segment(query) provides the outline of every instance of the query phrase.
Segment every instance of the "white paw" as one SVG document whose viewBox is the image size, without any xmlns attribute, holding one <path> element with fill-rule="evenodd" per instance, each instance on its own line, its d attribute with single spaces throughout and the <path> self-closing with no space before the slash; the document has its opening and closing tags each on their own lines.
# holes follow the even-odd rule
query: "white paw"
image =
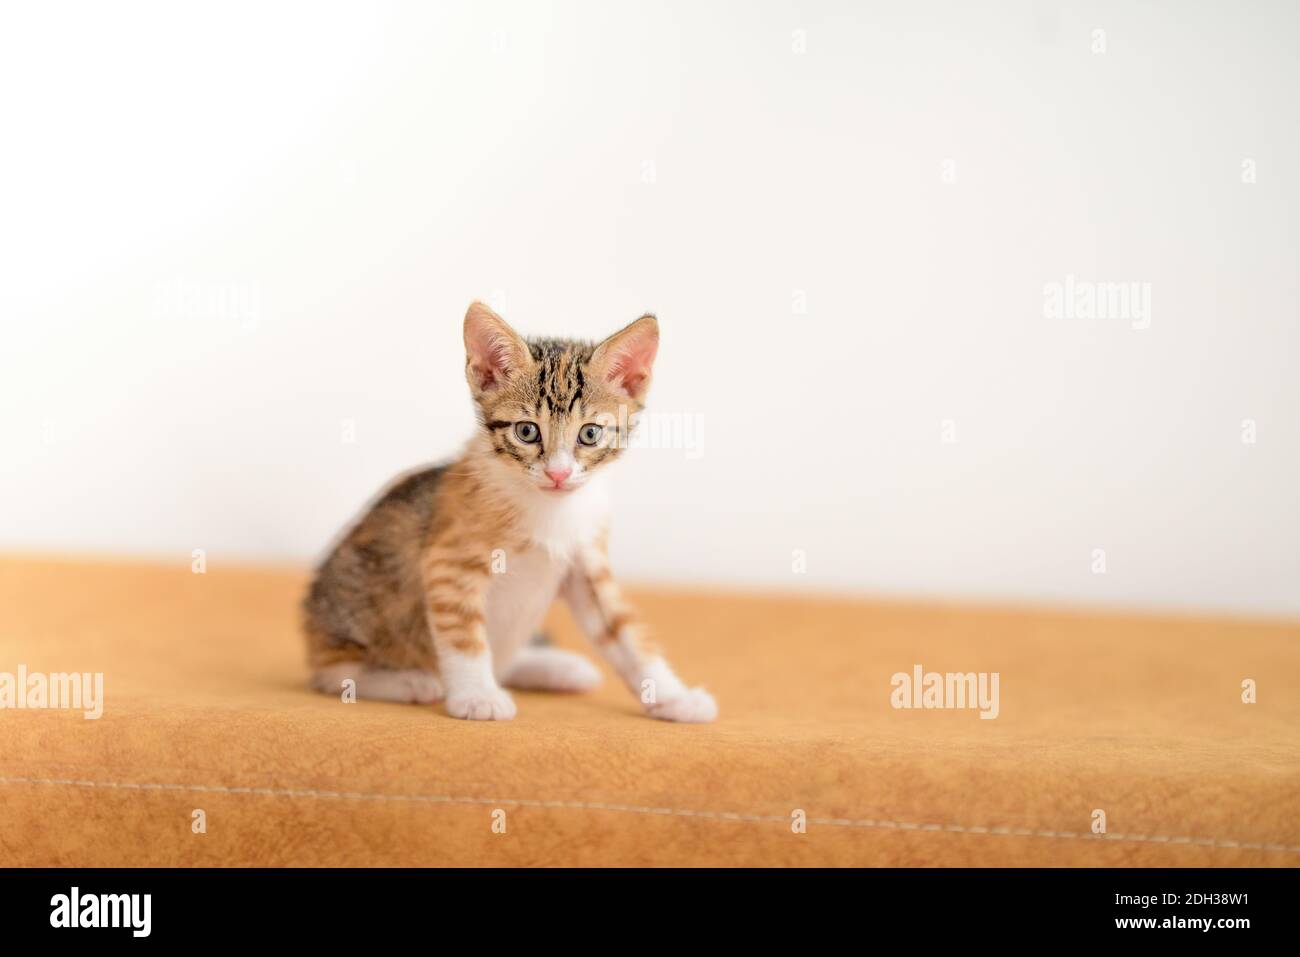
<svg viewBox="0 0 1300 957">
<path fill-rule="evenodd" d="M 519 690 L 538 690 L 560 692 L 582 692 L 592 690 L 602 682 L 601 672 L 587 658 L 572 652 L 550 648 L 527 648 L 519 652 L 514 660 L 510 662 L 504 677 L 504 683 Z"/>
<path fill-rule="evenodd" d="M 449 693 L 446 700 L 446 711 L 453 717 L 475 720 L 509 720 L 516 716 L 516 706 L 510 695 L 500 688 L 479 688 L 468 691 L 454 692 Z"/>
<path fill-rule="evenodd" d="M 435 674 L 413 670 L 402 673 L 406 686 L 409 690 L 411 701 L 418 704 L 427 704 L 437 702 L 443 698 L 443 689 L 441 683 Z"/>
<path fill-rule="evenodd" d="M 653 718 L 670 721 L 700 723 L 714 721 L 718 713 L 717 705 L 712 695 L 703 689 L 696 687 L 666 700 L 645 706 L 647 714 Z"/>
<path fill-rule="evenodd" d="M 556 667 L 551 676 L 553 680 L 551 686 L 552 690 L 560 691 L 583 692 L 595 689 L 602 683 L 602 676 L 599 670 L 593 663 L 576 654 L 573 658 Z"/>
</svg>

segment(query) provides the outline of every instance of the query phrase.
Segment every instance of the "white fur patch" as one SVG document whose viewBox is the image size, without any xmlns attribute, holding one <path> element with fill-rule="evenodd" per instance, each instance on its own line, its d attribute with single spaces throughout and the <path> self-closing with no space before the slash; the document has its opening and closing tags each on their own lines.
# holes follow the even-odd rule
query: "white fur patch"
<svg viewBox="0 0 1300 957">
<path fill-rule="evenodd" d="M 715 721 L 719 710 L 712 695 L 703 689 L 696 687 L 688 690 L 674 697 L 645 706 L 647 714 L 656 719 L 687 723 L 703 723 Z"/>
<path fill-rule="evenodd" d="M 594 476 L 579 488 L 567 493 L 537 492 L 524 514 L 534 543 L 558 559 L 569 563 L 581 547 L 591 543 L 608 521 L 609 503 L 605 485 L 599 477 Z"/>
<path fill-rule="evenodd" d="M 485 604 L 485 624 L 493 661 L 493 670 L 499 681 L 507 673 L 516 655 L 536 633 L 568 569 L 568 562 L 557 558 L 544 549 L 535 546 L 522 553 L 508 553 L 505 557 L 505 572 L 491 574 Z"/>
<path fill-rule="evenodd" d="M 561 562 L 570 562 L 580 547 L 590 543 L 609 522 L 609 498 L 603 475 L 588 472 L 581 484 L 569 491 L 561 492 L 548 491 L 535 484 L 515 463 L 499 462 L 489 453 L 485 453 L 486 465 L 481 474 L 493 493 L 516 510 L 533 543 Z"/>
<path fill-rule="evenodd" d="M 537 632 L 580 548 L 592 542 L 607 524 L 609 509 L 607 489 L 599 476 L 592 476 L 578 487 L 569 492 L 548 492 L 534 485 L 511 463 L 491 463 L 484 476 L 494 494 L 518 513 L 520 523 L 532 546 L 505 554 L 505 571 L 494 571 L 489 582 L 485 608 L 486 629 L 493 656 L 493 671 L 499 679 L 505 675 L 513 658 Z"/>
<path fill-rule="evenodd" d="M 358 698 L 424 704 L 436 702 L 444 696 L 444 690 L 437 675 L 416 669 L 379 669 L 369 667 L 360 662 L 343 662 L 319 668 L 313 675 L 312 684 L 317 690 L 330 695 L 342 695 L 347 687 L 344 682 L 350 680 Z"/>
<path fill-rule="evenodd" d="M 601 674 L 593 663 L 581 655 L 560 649 L 547 647 L 524 647 L 514 658 L 504 675 L 504 683 L 511 687 L 523 690 L 541 690 L 561 692 L 579 692 L 591 690 L 601 683 Z"/>
</svg>

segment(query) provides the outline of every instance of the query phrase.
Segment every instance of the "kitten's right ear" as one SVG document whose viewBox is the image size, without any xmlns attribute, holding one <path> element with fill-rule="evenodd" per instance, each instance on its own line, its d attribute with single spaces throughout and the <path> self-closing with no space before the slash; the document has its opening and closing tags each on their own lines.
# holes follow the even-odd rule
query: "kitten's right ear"
<svg viewBox="0 0 1300 957">
<path fill-rule="evenodd" d="M 467 356 L 466 375 L 474 395 L 494 390 L 531 365 L 531 357 L 526 343 L 504 320 L 485 304 L 475 301 L 469 307 L 464 320 L 464 338 Z"/>
</svg>

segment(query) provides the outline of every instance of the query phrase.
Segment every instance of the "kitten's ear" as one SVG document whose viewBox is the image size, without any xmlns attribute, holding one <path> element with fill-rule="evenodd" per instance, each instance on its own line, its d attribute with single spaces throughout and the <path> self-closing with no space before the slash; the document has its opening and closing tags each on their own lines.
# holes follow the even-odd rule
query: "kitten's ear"
<svg viewBox="0 0 1300 957">
<path fill-rule="evenodd" d="M 466 350 L 466 375 L 474 395 L 499 388 L 508 379 L 525 370 L 532 362 L 526 343 L 504 320 L 485 304 L 475 301 L 469 307 L 464 320 L 464 338 Z"/>
<path fill-rule="evenodd" d="M 658 324 L 655 316 L 647 314 L 605 340 L 597 346 L 590 361 L 590 368 L 608 383 L 638 401 L 642 401 L 648 389 L 653 364 L 658 348 Z"/>
</svg>

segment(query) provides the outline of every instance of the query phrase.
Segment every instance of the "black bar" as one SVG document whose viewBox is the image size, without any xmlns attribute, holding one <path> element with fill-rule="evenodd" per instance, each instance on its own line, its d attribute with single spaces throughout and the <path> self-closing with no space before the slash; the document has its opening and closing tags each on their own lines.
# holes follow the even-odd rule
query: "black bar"
<svg viewBox="0 0 1300 957">
<path fill-rule="evenodd" d="M 36 937 L 52 944 L 76 934 L 81 942 L 246 943 L 257 939 L 257 927 L 277 928 L 300 945 L 364 944 L 442 934 L 441 928 L 481 926 L 492 940 L 536 930 L 538 946 L 564 939 L 588 947 L 598 942 L 583 937 L 598 925 L 645 940 L 697 926 L 719 926 L 760 943 L 770 929 L 814 922 L 819 936 L 832 929 L 867 938 L 881 928 L 914 929 L 925 946 L 937 940 L 1024 941 L 1096 939 L 1173 943 L 1209 940 L 1230 946 L 1258 934 L 1275 935 L 1294 925 L 1296 876 L 1294 869 L 972 870 L 452 870 L 157 870 L 0 870 L 0 921 L 8 942 Z M 117 927 L 53 927 L 51 921 L 69 924 L 75 886 L 80 919 L 119 916 Z M 147 937 L 143 932 L 145 894 L 148 898 Z"/>
</svg>

